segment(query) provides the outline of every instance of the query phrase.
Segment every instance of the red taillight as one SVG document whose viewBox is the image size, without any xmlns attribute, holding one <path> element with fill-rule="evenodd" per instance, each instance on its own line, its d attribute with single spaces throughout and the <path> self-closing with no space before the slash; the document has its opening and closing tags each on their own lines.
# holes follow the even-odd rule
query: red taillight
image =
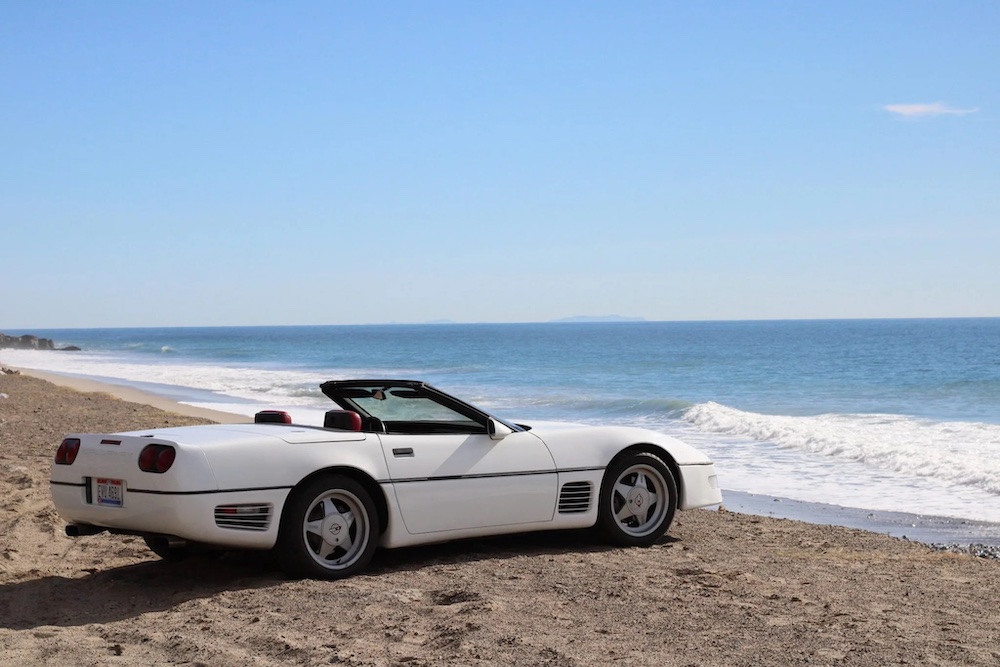
<svg viewBox="0 0 1000 667">
<path fill-rule="evenodd" d="M 141 451 L 138 462 L 140 470 L 146 472 L 162 474 L 169 470 L 176 458 L 176 452 L 174 448 L 166 445 L 150 444 Z"/>
<path fill-rule="evenodd" d="M 255 423 L 278 423 L 291 424 L 292 422 L 291 415 L 285 411 L 275 410 L 264 410 L 255 414 Z"/>
<path fill-rule="evenodd" d="M 173 447 L 163 447 L 159 453 L 156 460 L 156 471 L 162 473 L 170 469 L 175 460 L 176 453 Z"/>
<path fill-rule="evenodd" d="M 57 450 L 55 457 L 55 463 L 61 465 L 72 465 L 78 454 L 81 442 L 78 438 L 66 438 L 61 443 Z"/>
</svg>

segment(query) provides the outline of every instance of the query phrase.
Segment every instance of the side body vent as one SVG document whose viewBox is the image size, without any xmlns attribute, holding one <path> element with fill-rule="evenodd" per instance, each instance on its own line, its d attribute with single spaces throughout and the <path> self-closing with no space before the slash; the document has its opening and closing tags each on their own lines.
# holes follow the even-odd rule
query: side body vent
<svg viewBox="0 0 1000 667">
<path fill-rule="evenodd" d="M 236 504 L 234 505 L 223 505 L 215 507 L 214 516 L 216 525 L 221 528 L 255 531 L 265 531 L 270 527 L 273 506 L 269 504 Z"/>
<path fill-rule="evenodd" d="M 560 514 L 583 513 L 589 511 L 591 507 L 592 485 L 589 481 L 578 481 L 576 482 L 568 482 L 561 488 L 558 505 L 558 511 Z"/>
</svg>

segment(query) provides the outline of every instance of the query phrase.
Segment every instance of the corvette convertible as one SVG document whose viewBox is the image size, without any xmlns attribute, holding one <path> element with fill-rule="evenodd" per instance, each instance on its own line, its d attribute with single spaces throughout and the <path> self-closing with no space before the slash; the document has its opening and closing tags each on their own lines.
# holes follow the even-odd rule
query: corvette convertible
<svg viewBox="0 0 1000 667">
<path fill-rule="evenodd" d="M 671 437 L 639 428 L 502 420 L 420 381 L 354 380 L 324 382 L 320 389 L 337 407 L 325 413 L 324 426 L 296 425 L 284 411 L 258 412 L 253 423 L 160 428 L 122 433 L 68 435 L 57 448 L 51 474 L 52 499 L 71 537 L 104 533 L 142 536 L 151 550 L 164 559 L 177 559 L 205 549 L 271 549 L 284 570 L 292 576 L 330 579 L 350 576 L 366 567 L 375 550 L 505 533 L 595 527 L 612 544 L 647 547 L 668 530 L 676 511 L 720 504 L 721 495 L 713 463 L 697 450 Z"/>
</svg>

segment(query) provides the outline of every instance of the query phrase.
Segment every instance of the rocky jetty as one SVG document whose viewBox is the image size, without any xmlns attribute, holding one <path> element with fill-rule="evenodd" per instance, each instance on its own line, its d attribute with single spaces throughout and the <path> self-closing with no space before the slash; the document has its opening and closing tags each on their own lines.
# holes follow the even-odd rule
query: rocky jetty
<svg viewBox="0 0 1000 667">
<path fill-rule="evenodd" d="M 68 346 L 60 348 L 56 348 L 53 340 L 48 338 L 43 338 L 32 335 L 12 336 L 0 333 L 0 349 L 23 349 L 46 350 L 79 351 L 81 348 L 74 346 Z"/>
</svg>

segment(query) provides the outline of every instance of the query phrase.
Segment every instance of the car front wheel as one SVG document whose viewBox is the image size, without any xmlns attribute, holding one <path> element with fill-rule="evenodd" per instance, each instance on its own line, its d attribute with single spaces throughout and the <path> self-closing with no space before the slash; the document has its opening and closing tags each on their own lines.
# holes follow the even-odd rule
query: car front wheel
<svg viewBox="0 0 1000 667">
<path fill-rule="evenodd" d="M 292 576 L 333 579 L 351 576 L 364 568 L 370 561 L 377 546 L 379 530 L 375 505 L 370 495 L 363 486 L 351 478 L 340 475 L 326 475 L 316 479 L 294 492 L 284 513 L 280 530 L 277 556 L 284 570 Z"/>
<path fill-rule="evenodd" d="M 598 524 L 605 537 L 613 543 L 625 546 L 650 546 L 668 530 L 676 509 L 678 495 L 675 481 L 670 469 L 657 457 L 645 451 L 628 454 L 613 462 L 606 471 L 601 493 Z"/>
</svg>

